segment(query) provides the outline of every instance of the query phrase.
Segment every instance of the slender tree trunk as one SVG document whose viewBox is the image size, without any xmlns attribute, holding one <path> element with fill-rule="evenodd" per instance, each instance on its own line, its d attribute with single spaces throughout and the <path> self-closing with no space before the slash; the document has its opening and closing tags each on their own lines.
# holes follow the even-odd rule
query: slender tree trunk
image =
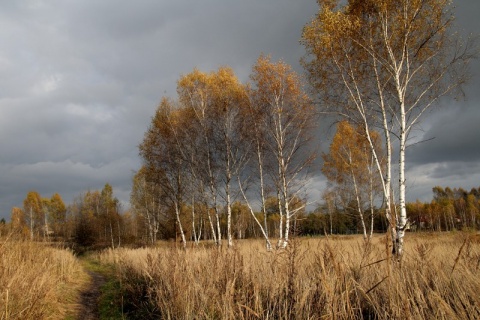
<svg viewBox="0 0 480 320">
<path fill-rule="evenodd" d="M 372 166 L 374 162 L 373 161 L 373 153 L 371 156 L 371 161 L 369 165 L 368 171 L 369 171 L 370 188 L 369 192 L 370 210 L 370 219 L 371 217 L 370 224 L 370 230 L 369 239 L 372 239 L 373 235 L 374 223 L 374 185 L 373 170 Z"/>
<path fill-rule="evenodd" d="M 219 212 L 217 206 L 217 197 L 215 189 L 213 180 L 213 176 L 211 176 L 210 179 L 210 190 L 213 202 L 213 207 L 215 215 L 216 221 L 216 242 L 217 246 L 221 246 L 222 242 L 221 232 L 220 219 Z"/>
<path fill-rule="evenodd" d="M 175 207 L 176 220 L 177 224 L 178 225 L 182 243 L 182 247 L 185 251 L 186 249 L 186 240 L 182 224 L 180 218 L 180 206 L 178 201 L 176 201 L 174 205 Z"/>
<path fill-rule="evenodd" d="M 350 173 L 353 181 L 354 189 L 357 205 L 357 210 L 358 214 L 361 224 L 363 233 L 363 237 L 366 242 L 367 238 L 367 231 L 363 215 L 363 212 L 360 198 L 356 179 L 353 171 L 352 169 Z M 352 159 L 350 157 L 350 164 L 352 163 Z"/>
<path fill-rule="evenodd" d="M 373 192 L 371 189 L 370 194 L 370 226 L 369 239 L 372 239 L 373 235 L 374 223 L 374 219 L 375 215 L 374 210 L 373 196 Z"/>
<path fill-rule="evenodd" d="M 286 199 L 284 200 L 285 210 L 285 228 L 284 239 L 282 247 L 285 248 L 288 244 L 289 240 L 290 226 L 291 216 L 289 208 L 289 203 L 288 199 Z"/>
<path fill-rule="evenodd" d="M 208 133 L 204 121 L 205 117 L 204 110 L 204 106 L 202 106 L 202 115 L 199 119 L 203 130 L 204 140 L 206 145 L 207 151 L 207 166 L 208 172 L 209 186 L 213 202 L 214 211 L 215 213 L 217 234 L 214 237 L 217 246 L 221 246 L 222 242 L 221 232 L 220 219 L 218 210 L 217 205 L 217 194 L 215 184 L 215 179 L 212 168 L 212 160 L 210 154 L 210 141 L 208 137 Z"/>
<path fill-rule="evenodd" d="M 374 68 L 376 84 L 379 95 L 379 105 L 382 116 L 382 128 L 385 141 L 386 157 L 386 166 L 385 171 L 383 170 L 380 159 L 379 159 L 372 140 L 369 133 L 368 123 L 366 118 L 363 119 L 368 141 L 370 145 L 373 157 L 374 157 L 378 172 L 382 183 L 384 199 L 385 215 L 389 224 L 389 227 L 393 244 L 392 247 L 394 251 L 395 246 L 396 232 L 396 223 L 392 215 L 391 177 L 392 169 L 391 171 L 392 150 L 390 132 L 387 115 L 387 107 L 385 103 L 384 97 L 383 82 L 380 80 L 377 57 L 371 56 Z M 375 52 L 372 46 L 371 51 Z"/>
<path fill-rule="evenodd" d="M 279 239 L 277 245 L 277 247 L 283 247 L 283 221 L 284 219 L 282 202 L 279 189 L 277 189 L 277 202 L 279 213 L 279 229 L 278 227 L 279 233 Z"/>
<path fill-rule="evenodd" d="M 110 220 L 109 222 L 111 237 L 112 250 L 113 249 L 115 248 L 114 244 L 113 231 L 112 224 Z"/>
<path fill-rule="evenodd" d="M 400 134 L 399 166 L 399 197 L 400 213 L 397 217 L 397 221 L 396 248 L 396 253 L 399 258 L 403 255 L 403 247 L 405 232 L 405 227 L 407 222 L 406 211 L 406 206 L 405 193 L 406 189 L 405 170 L 405 159 L 406 137 L 405 122 L 406 124 L 405 111 L 405 107 L 403 101 L 401 101 L 401 112 L 400 119 L 401 123 Z"/>
<path fill-rule="evenodd" d="M 34 224 L 34 220 L 32 207 L 30 207 L 30 236 L 32 242 L 34 239 L 34 228 L 33 230 Z"/>
<path fill-rule="evenodd" d="M 261 150 L 261 145 L 259 141 L 260 137 L 257 137 L 257 159 L 259 168 L 260 182 L 261 209 L 264 219 L 264 226 L 262 232 L 265 238 L 266 242 L 266 248 L 269 252 L 272 248 L 269 238 L 268 233 L 268 219 L 266 209 L 265 188 L 264 184 L 263 163 L 263 154 Z M 257 134 L 258 136 L 258 131 Z"/>
<path fill-rule="evenodd" d="M 202 236 L 202 232 L 203 228 L 204 225 L 202 216 L 200 216 L 200 218 L 198 230 L 197 236 L 198 242 L 199 243 Z"/>
<path fill-rule="evenodd" d="M 293 215 L 290 211 L 290 204 L 288 192 L 288 187 L 286 177 L 286 167 L 285 162 L 283 157 L 282 156 L 280 163 L 281 161 L 281 170 L 282 194 L 285 213 L 285 228 L 284 239 L 282 247 L 284 248 L 288 245 L 290 230 L 290 222 Z"/>
<path fill-rule="evenodd" d="M 209 222 L 211 228 L 212 238 L 215 244 L 218 244 L 216 234 L 215 228 L 209 211 L 208 206 L 206 206 L 207 210 L 207 214 Z"/>
<path fill-rule="evenodd" d="M 228 246 L 229 248 L 233 246 L 232 231 L 232 226 L 231 228 L 232 220 L 232 208 L 230 191 L 231 177 L 231 170 L 230 165 L 231 167 L 230 152 L 230 146 L 227 142 L 227 153 L 226 176 L 226 183 L 225 190 L 226 196 L 227 218 L 227 234 Z"/>
<path fill-rule="evenodd" d="M 264 238 L 266 242 L 266 248 L 269 252 L 272 248 L 272 246 L 267 233 L 260 222 L 255 215 L 254 211 L 250 204 L 250 203 L 247 198 L 241 183 L 240 178 L 241 177 L 238 177 L 238 181 L 240 190 L 245 201 L 248 207 L 252 217 L 259 227 Z"/>
<path fill-rule="evenodd" d="M 196 197 L 192 196 L 192 212 L 191 210 L 192 216 L 192 230 L 193 240 L 196 246 L 197 245 L 198 245 L 199 238 L 198 240 L 196 231 L 195 222 L 195 198 Z"/>
<path fill-rule="evenodd" d="M 49 231 L 48 222 L 47 218 L 48 220 L 48 215 L 45 209 L 44 214 L 44 224 L 45 228 L 44 233 L 44 239 L 45 237 L 47 241 L 51 240 L 49 238 Z"/>
<path fill-rule="evenodd" d="M 215 212 L 216 221 L 217 233 L 217 246 L 221 246 L 222 244 L 222 236 L 221 231 L 220 218 L 218 210 L 218 208 L 214 208 Z"/>
<path fill-rule="evenodd" d="M 118 247 L 122 246 L 121 245 L 121 235 L 120 222 L 120 218 L 119 220 L 117 216 L 117 222 L 118 238 Z"/>
</svg>

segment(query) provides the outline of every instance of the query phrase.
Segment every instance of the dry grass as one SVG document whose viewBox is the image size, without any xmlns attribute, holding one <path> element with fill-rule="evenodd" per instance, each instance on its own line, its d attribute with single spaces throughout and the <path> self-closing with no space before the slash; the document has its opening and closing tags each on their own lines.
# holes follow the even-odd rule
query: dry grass
<svg viewBox="0 0 480 320">
<path fill-rule="evenodd" d="M 359 237 L 343 237 L 294 240 L 286 251 L 266 252 L 261 241 L 238 242 L 233 250 L 200 247 L 183 251 L 167 247 L 152 249 L 128 249 L 108 250 L 97 256 L 102 262 L 115 264 L 122 283 L 126 312 L 133 318 L 192 319 L 480 319 L 480 238 L 473 234 L 408 235 L 406 253 L 401 263 L 392 260 L 385 237 L 379 235 L 366 245 Z"/>
<path fill-rule="evenodd" d="M 0 240 L 0 319 L 10 320 L 17 319 L 64 319 L 69 316 L 73 316 L 80 288 L 87 278 L 78 261 L 70 251 L 52 248 L 40 243 L 5 240 Z"/>
</svg>

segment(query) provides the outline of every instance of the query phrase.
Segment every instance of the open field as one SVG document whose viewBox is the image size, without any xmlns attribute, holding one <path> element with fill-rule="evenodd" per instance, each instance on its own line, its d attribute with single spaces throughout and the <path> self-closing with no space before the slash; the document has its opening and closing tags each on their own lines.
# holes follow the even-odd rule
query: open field
<svg viewBox="0 0 480 320">
<path fill-rule="evenodd" d="M 0 319 L 5 320 L 22 319 L 72 319 L 77 312 L 79 292 L 88 281 L 88 277 L 81 267 L 77 258 L 69 250 L 52 248 L 41 243 L 3 239 L 0 243 Z"/>
<path fill-rule="evenodd" d="M 191 248 L 186 251 L 178 250 L 171 244 L 163 243 L 157 248 L 107 250 L 96 256 L 103 263 L 114 264 L 121 281 L 125 315 L 131 318 L 197 319 L 419 319 L 480 319 L 480 236 L 476 234 L 453 233 L 449 234 L 432 234 L 408 234 L 406 241 L 406 253 L 401 263 L 392 260 L 386 245 L 385 236 L 376 236 L 370 244 L 364 244 L 360 237 L 336 237 L 294 240 L 286 251 L 265 252 L 262 241 L 250 240 L 236 243 L 234 250 L 206 247 Z"/>
<path fill-rule="evenodd" d="M 294 239 L 286 250 L 267 252 L 261 240 L 236 241 L 234 249 L 217 249 L 210 242 L 182 251 L 173 242 L 159 242 L 156 248 L 127 249 L 123 248 L 91 253 L 81 262 L 68 250 L 56 249 L 40 243 L 9 241 L 0 242 L 0 319 L 72 319 L 82 316 L 82 292 L 92 284 L 85 270 L 87 261 L 93 274 L 108 270 L 110 281 L 103 288 L 98 306 L 100 319 L 106 314 L 125 319 L 170 319 L 480 319 L 480 237 L 479 233 L 453 233 L 407 234 L 405 256 L 400 263 L 393 260 L 384 235 L 377 235 L 368 245 L 358 236 L 340 236 Z"/>
</svg>

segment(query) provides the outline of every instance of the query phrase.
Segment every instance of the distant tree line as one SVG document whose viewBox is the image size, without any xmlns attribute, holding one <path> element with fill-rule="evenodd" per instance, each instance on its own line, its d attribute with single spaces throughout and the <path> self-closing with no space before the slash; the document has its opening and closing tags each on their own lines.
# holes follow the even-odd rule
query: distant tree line
<svg viewBox="0 0 480 320">
<path fill-rule="evenodd" d="M 423 203 L 419 201 L 412 203 L 408 203 L 407 208 L 411 222 L 419 229 L 437 231 L 447 231 L 465 229 L 480 229 L 480 188 L 472 188 L 469 192 L 461 188 L 452 188 L 448 187 L 444 188 L 437 186 L 433 188 L 433 200 L 429 203 Z"/>
<path fill-rule="evenodd" d="M 71 204 L 65 205 L 60 195 L 56 193 L 50 198 L 42 198 L 36 191 L 30 191 L 25 198 L 23 208 L 16 207 L 12 208 L 10 222 L 0 219 L 0 236 L 9 235 L 18 238 L 39 241 L 59 241 L 69 243 L 80 250 L 92 248 L 118 247 L 125 245 L 149 245 L 158 240 L 180 241 L 175 211 L 159 202 L 155 217 L 150 217 L 138 208 L 122 211 L 118 199 L 114 197 L 112 187 L 107 183 L 102 190 L 88 191 L 76 197 Z M 431 202 L 411 202 L 406 204 L 410 222 L 410 231 L 444 231 L 480 229 L 480 188 L 472 188 L 469 192 L 462 188 L 454 188 L 435 186 L 433 190 L 433 198 Z M 331 202 L 327 195 L 322 204 L 311 212 L 307 212 L 303 200 L 297 198 L 292 203 L 292 209 L 297 210 L 292 222 L 292 235 L 297 236 L 307 236 L 357 234 L 364 234 L 362 219 L 359 215 L 355 201 L 349 206 L 343 205 L 341 199 Z M 256 210 L 252 219 L 248 205 L 241 201 L 235 201 L 232 205 L 232 237 L 236 239 L 263 238 L 262 230 L 254 220 L 265 221 L 268 238 L 278 238 L 281 220 L 276 197 L 272 196 L 266 199 L 265 210 Z M 213 237 L 211 229 L 208 225 L 207 208 L 200 203 L 194 203 L 196 215 L 192 215 L 192 203 L 181 205 L 181 219 L 187 241 L 211 240 Z M 363 207 L 364 220 L 373 218 L 370 232 L 384 232 L 388 230 L 388 222 L 382 209 L 375 207 Z M 228 220 L 225 207 L 220 207 L 220 228 L 226 233 Z M 197 219 L 197 224 L 193 223 L 193 218 Z"/>
</svg>

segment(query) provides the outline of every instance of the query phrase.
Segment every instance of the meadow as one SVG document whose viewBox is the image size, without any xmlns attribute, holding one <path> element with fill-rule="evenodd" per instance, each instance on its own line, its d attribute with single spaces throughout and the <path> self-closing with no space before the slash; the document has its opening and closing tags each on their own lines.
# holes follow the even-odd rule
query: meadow
<svg viewBox="0 0 480 320">
<path fill-rule="evenodd" d="M 117 319 L 480 319 L 480 234 L 453 232 L 449 233 L 408 233 L 406 240 L 406 251 L 402 261 L 396 261 L 391 254 L 390 242 L 385 235 L 377 235 L 366 244 L 360 236 L 337 236 L 293 239 L 287 249 L 267 252 L 262 240 L 236 241 L 233 249 L 217 248 L 210 242 L 182 249 L 173 242 L 158 242 L 156 247 L 111 249 L 89 253 L 86 258 L 100 268 L 111 270 L 112 286 L 109 293 L 101 295 L 110 301 L 98 301 L 114 309 Z M 85 258 L 78 258 L 71 251 L 40 243 L 8 240 L 0 241 L 0 319 L 75 319 L 81 317 L 81 293 L 89 284 L 90 277 L 85 271 Z"/>
<path fill-rule="evenodd" d="M 43 243 L 38 243 L 27 241 L 19 241 L 6 238 L 0 240 L 0 320 L 27 319 L 74 319 L 79 307 L 78 301 L 81 290 L 87 284 L 89 279 L 78 260 L 70 250 L 55 248 Z"/>
<path fill-rule="evenodd" d="M 377 235 L 367 244 L 358 236 L 310 238 L 299 238 L 292 241 L 287 249 L 267 252 L 262 241 L 250 240 L 236 242 L 234 249 L 217 249 L 208 244 L 189 248 L 185 251 L 178 249 L 172 243 L 161 243 L 155 248 L 106 250 L 95 255 L 102 264 L 114 265 L 120 282 L 123 302 L 122 309 L 126 318 L 137 319 L 415 319 L 480 319 L 480 235 L 472 233 L 433 233 L 429 234 L 408 234 L 406 241 L 406 252 L 401 262 L 396 261 L 391 257 L 389 242 L 384 235 Z"/>
</svg>

